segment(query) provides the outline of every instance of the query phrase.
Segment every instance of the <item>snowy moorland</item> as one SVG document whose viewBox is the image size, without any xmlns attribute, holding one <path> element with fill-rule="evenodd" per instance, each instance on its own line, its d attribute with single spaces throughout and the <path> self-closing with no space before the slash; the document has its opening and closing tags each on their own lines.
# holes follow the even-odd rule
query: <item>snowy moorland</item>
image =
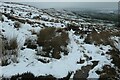
<svg viewBox="0 0 120 80">
<path fill-rule="evenodd" d="M 78 79 L 89 79 L 94 78 L 99 79 L 104 78 L 108 78 L 112 80 L 120 79 L 120 28 L 114 27 L 112 27 L 102 26 L 98 24 L 94 24 L 84 21 L 84 19 L 76 19 L 77 17 L 76 15 L 69 11 L 64 10 L 46 9 L 39 9 L 32 6 L 24 5 L 16 3 L 6 3 L 0 2 L 0 65 L 0 78 L 4 78 L 5 79 L 9 78 L 13 79 L 13 78 L 17 79 L 18 78 L 22 80 L 23 78 L 27 78 L 28 77 L 33 79 L 34 80 L 38 78 L 65 79 L 69 79 L 71 78 L 75 80 Z"/>
</svg>

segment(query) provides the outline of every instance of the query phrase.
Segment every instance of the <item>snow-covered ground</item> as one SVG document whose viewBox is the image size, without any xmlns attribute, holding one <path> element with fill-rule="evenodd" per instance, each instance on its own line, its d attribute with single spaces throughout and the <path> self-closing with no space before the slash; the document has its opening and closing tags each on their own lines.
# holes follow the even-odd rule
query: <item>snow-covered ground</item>
<svg viewBox="0 0 120 80">
<path fill-rule="evenodd" d="M 21 23 L 21 27 L 18 29 L 14 28 L 14 22 L 15 22 L 3 15 L 1 16 L 5 19 L 4 20 L 3 22 L 0 22 L 0 31 L 1 31 L 3 36 L 7 38 L 9 40 L 15 37 L 17 38 L 17 42 L 19 47 L 19 52 L 17 57 L 18 63 L 10 63 L 9 65 L 5 66 L 0 66 L 0 77 L 10 77 L 19 73 L 20 74 L 27 72 L 31 72 L 32 73 L 36 76 L 44 75 L 52 75 L 57 78 L 62 78 L 66 76 L 69 72 L 73 72 L 71 78 L 73 77 L 75 72 L 78 70 L 80 70 L 82 66 L 92 65 L 93 64 L 92 61 L 98 61 L 98 65 L 97 65 L 92 69 L 90 70 L 88 78 L 99 78 L 100 75 L 99 75 L 94 71 L 98 70 L 102 70 L 102 67 L 105 65 L 109 65 L 113 66 L 113 63 L 111 63 L 112 59 L 109 57 L 111 56 L 105 53 L 112 49 L 113 48 L 109 45 L 98 45 L 100 46 L 93 44 L 86 44 L 84 41 L 85 38 L 79 38 L 81 37 L 81 33 L 80 35 L 75 35 L 75 31 L 72 30 L 68 31 L 67 32 L 69 36 L 69 42 L 67 46 L 68 51 L 68 55 L 63 55 L 63 53 L 61 53 L 62 58 L 58 59 L 51 58 L 39 56 L 45 59 L 49 59 L 51 61 L 48 63 L 44 63 L 37 60 L 38 56 L 36 55 L 37 51 L 34 49 L 26 48 L 22 50 L 21 49 L 22 47 L 26 47 L 24 45 L 26 40 L 31 38 L 33 39 L 37 39 L 37 35 L 33 35 L 31 31 L 33 31 L 33 30 L 37 33 L 45 26 L 41 25 L 44 23 L 46 27 L 52 27 L 61 28 L 61 25 L 63 25 L 62 29 L 63 28 L 67 27 L 65 25 L 65 23 L 69 21 L 67 21 L 63 24 L 64 23 L 56 23 L 47 21 L 37 20 L 32 19 L 32 17 L 38 15 L 36 16 L 41 15 L 42 12 L 39 12 L 37 8 L 32 7 L 28 6 L 15 4 L 5 3 L 0 2 L 0 12 L 5 13 L 9 13 L 12 8 L 15 11 L 13 15 L 13 16 L 17 16 L 22 19 L 28 19 L 31 21 L 39 22 L 41 24 L 35 23 L 37 24 L 30 24 L 26 22 L 25 23 Z M 113 39 L 117 41 L 115 44 L 118 49 L 120 50 L 120 37 L 113 37 Z M 32 16 L 25 18 L 27 13 L 28 13 L 31 12 L 32 14 Z M 81 64 L 76 63 L 81 60 L 79 59 L 85 60 L 85 62 Z M 42 13 L 42 17 L 47 18 L 49 18 L 48 15 L 43 15 Z M 93 59 L 89 60 L 87 57 L 86 59 L 86 56 L 90 58 L 90 57 Z M 9 6 L 9 8 L 6 8 L 6 6 Z M 5 12 L 4 9 L 7 9 Z M 21 14 L 21 17 L 18 15 Z M 36 26 L 37 27 L 32 27 L 32 26 Z M 104 54 L 106 55 L 101 55 Z M 4 33 L 3 31 L 4 29 Z"/>
<path fill-rule="evenodd" d="M 91 61 L 99 61 L 99 65 L 96 66 L 92 71 L 92 75 L 88 77 L 92 78 L 93 72 L 94 72 L 94 76 L 96 74 L 94 71 L 97 69 L 101 68 L 102 66 L 102 65 L 106 64 L 110 64 L 111 62 L 111 60 L 109 60 L 109 56 L 108 55 L 102 56 L 101 57 L 101 53 L 105 53 L 110 49 L 112 48 L 108 45 L 108 46 L 99 45 L 101 46 L 95 46 L 93 43 L 92 45 L 83 43 L 83 39 L 79 39 L 79 36 L 75 36 L 73 33 L 73 31 L 69 31 L 69 35 L 70 41 L 69 46 L 68 44 L 69 54 L 66 56 L 62 56 L 62 58 L 58 60 L 54 59 L 49 63 L 45 64 L 36 60 L 36 54 L 35 56 L 36 51 L 31 49 L 26 48 L 26 49 L 20 51 L 18 58 L 19 63 L 14 63 L 7 66 L 0 67 L 2 70 L 2 75 L 0 76 L 4 75 L 2 76 L 6 76 L 8 77 L 19 73 L 20 74 L 24 73 L 25 72 L 30 72 L 34 74 L 36 76 L 48 74 L 51 74 L 58 78 L 60 78 L 65 77 L 68 73 L 69 72 L 73 71 L 75 72 L 76 70 L 81 68 L 81 66 L 84 66 L 88 64 L 92 64 Z M 80 58 L 85 59 L 84 54 L 85 54 L 92 57 L 93 59 L 90 61 L 85 61 L 85 63 L 83 64 L 78 64 L 75 62 L 79 61 Z M 100 47 L 104 48 L 104 50 L 101 50 Z M 93 77 L 95 77 L 99 76 L 97 74 L 96 76 Z M 19 33 L 19 35 L 23 35 L 21 34 Z M 22 41 L 24 38 L 23 36 L 23 38 Z M 27 58 L 28 60 L 25 59 Z"/>
</svg>

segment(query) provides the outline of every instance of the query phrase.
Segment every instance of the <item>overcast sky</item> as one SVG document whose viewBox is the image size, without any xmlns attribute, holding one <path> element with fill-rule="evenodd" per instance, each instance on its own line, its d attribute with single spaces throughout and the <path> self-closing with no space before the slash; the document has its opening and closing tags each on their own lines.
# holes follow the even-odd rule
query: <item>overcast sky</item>
<svg viewBox="0 0 120 80">
<path fill-rule="evenodd" d="M 10 1 L 21 2 L 118 2 L 120 0 L 0 0 L 1 1 L 9 1 L 12 2 Z"/>
<path fill-rule="evenodd" d="M 34 6 L 38 8 L 82 8 L 95 9 L 118 9 L 118 3 L 116 2 L 50 2 L 52 3 L 48 2 L 19 2 L 21 3 L 28 4 Z"/>
<path fill-rule="evenodd" d="M 22 3 L 34 6 L 38 8 L 83 8 L 98 9 L 110 9 L 108 8 L 113 9 L 118 9 L 118 1 L 120 0 L 0 0 L 0 1 L 13 2 L 14 1 L 15 2 Z"/>
</svg>

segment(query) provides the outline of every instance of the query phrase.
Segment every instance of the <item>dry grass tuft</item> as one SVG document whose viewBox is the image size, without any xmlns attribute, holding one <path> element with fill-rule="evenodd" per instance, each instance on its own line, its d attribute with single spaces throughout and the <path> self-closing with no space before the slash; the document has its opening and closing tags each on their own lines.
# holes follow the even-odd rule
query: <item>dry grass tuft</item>
<svg viewBox="0 0 120 80">
<path fill-rule="evenodd" d="M 17 40 L 18 39 L 14 38 L 10 40 L 9 40 L 5 47 L 7 50 L 13 50 L 18 48 Z"/>
<path fill-rule="evenodd" d="M 3 22 L 4 20 L 3 16 L 2 18 L 2 13 L 0 11 L 0 21 Z"/>
<path fill-rule="evenodd" d="M 17 62 L 18 48 L 18 46 L 17 39 L 15 38 L 12 39 L 8 41 L 9 40 L 4 40 L 3 38 L 2 45 L 2 53 L 0 54 L 2 58 L 1 59 L 1 63 L 2 61 L 1 65 L 4 66 L 5 66 L 11 63 L 11 60 L 13 62 Z"/>
</svg>

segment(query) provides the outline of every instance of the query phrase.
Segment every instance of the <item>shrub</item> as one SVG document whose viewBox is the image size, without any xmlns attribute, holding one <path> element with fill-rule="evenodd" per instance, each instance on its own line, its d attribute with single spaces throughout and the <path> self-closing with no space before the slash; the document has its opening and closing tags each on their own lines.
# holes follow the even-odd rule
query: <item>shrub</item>
<svg viewBox="0 0 120 80">
<path fill-rule="evenodd" d="M 91 43 L 89 44 L 93 43 L 99 45 L 100 44 L 109 45 L 110 43 L 109 39 L 111 34 L 110 33 L 109 31 L 102 31 L 99 33 L 95 32 L 97 31 L 92 31 L 90 34 L 89 33 L 85 39 L 86 44 L 87 43 Z"/>
<path fill-rule="evenodd" d="M 55 36 L 55 28 L 51 27 L 50 27 L 43 29 L 39 32 L 38 37 L 38 43 L 39 45 L 43 45 L 46 41 L 46 40 L 50 40 L 51 38 Z"/>
<path fill-rule="evenodd" d="M 14 23 L 14 27 L 16 28 L 20 28 L 21 27 L 21 23 L 17 21 L 15 22 Z"/>
<path fill-rule="evenodd" d="M 58 29 L 52 27 L 50 28 L 46 28 L 40 31 L 40 33 L 38 35 L 38 41 L 37 41 L 39 46 L 42 46 L 44 48 L 42 49 L 44 52 L 45 53 L 40 55 L 47 57 L 52 57 L 57 59 L 61 58 L 60 53 L 63 52 L 64 52 L 65 55 L 67 55 L 67 47 L 66 49 L 68 42 L 69 38 L 68 37 L 68 33 L 67 33 L 64 31 L 60 32 L 56 32 L 57 30 Z"/>
<path fill-rule="evenodd" d="M 111 37 L 114 36 L 120 36 L 120 32 L 119 31 L 109 30 L 106 30 L 102 31 L 98 33 L 97 31 L 93 31 L 89 34 L 87 36 L 84 41 L 85 42 L 89 44 L 92 44 L 93 43 L 97 45 L 103 44 L 104 45 L 112 45 L 110 46 L 114 47 L 113 40 L 111 40 Z"/>
</svg>

